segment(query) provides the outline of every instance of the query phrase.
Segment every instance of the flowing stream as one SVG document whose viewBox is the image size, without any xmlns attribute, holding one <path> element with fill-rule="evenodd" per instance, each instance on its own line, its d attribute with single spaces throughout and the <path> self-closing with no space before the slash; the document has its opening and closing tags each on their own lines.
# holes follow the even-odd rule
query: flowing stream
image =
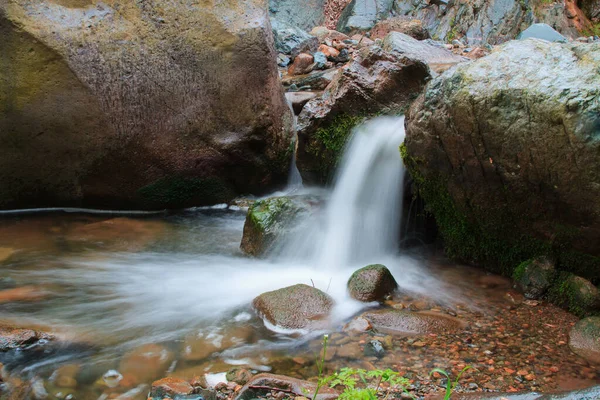
<svg viewBox="0 0 600 400">
<path fill-rule="evenodd" d="M 325 197 L 325 206 L 302 224 L 296 236 L 283 243 L 266 259 L 247 258 L 239 249 L 246 212 L 243 208 L 222 206 L 192 209 L 176 213 L 137 215 L 83 213 L 73 209 L 71 213 L 40 213 L 33 215 L 5 215 L 0 226 L 0 254 L 11 253 L 0 269 L 0 288 L 16 290 L 17 301 L 0 297 L 0 322 L 15 326 L 33 327 L 56 333 L 62 339 L 59 346 L 42 347 L 41 351 L 0 353 L 0 360 L 9 371 L 29 378 L 40 377 L 51 383 L 59 366 L 67 364 L 78 364 L 78 398 L 97 399 L 104 389 L 97 384 L 105 372 L 114 369 L 126 374 L 128 356 L 150 344 L 159 345 L 167 363 L 158 367 L 149 362 L 137 369 L 138 383 L 146 384 L 168 373 L 186 379 L 205 373 L 221 373 L 238 364 L 259 371 L 288 372 L 291 354 L 312 354 L 304 346 L 315 334 L 285 332 L 263 323 L 250 308 L 253 298 L 264 292 L 300 283 L 313 285 L 331 295 L 337 304 L 332 316 L 332 330 L 337 330 L 355 314 L 372 305 L 356 302 L 346 293 L 346 282 L 353 271 L 370 263 L 383 263 L 390 269 L 404 292 L 425 295 L 443 302 L 452 299 L 451 291 L 435 275 L 424 270 L 420 259 L 399 252 L 401 208 L 404 170 L 398 149 L 404 138 L 404 119 L 387 117 L 373 120 L 356 129 L 341 162 L 332 190 L 303 188 L 296 177 L 289 188 L 295 195 L 310 194 Z"/>
</svg>

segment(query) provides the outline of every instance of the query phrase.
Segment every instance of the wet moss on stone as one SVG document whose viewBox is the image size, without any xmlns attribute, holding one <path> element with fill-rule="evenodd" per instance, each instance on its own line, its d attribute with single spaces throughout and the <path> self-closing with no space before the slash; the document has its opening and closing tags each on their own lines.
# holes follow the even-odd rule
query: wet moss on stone
<svg viewBox="0 0 600 400">
<path fill-rule="evenodd" d="M 208 205 L 227 202 L 234 197 L 234 193 L 222 180 L 215 178 L 207 178 L 203 179 L 190 177 L 175 177 L 160 179 L 138 190 L 138 194 L 144 203 L 150 207 L 179 208 L 202 205 Z"/>
</svg>

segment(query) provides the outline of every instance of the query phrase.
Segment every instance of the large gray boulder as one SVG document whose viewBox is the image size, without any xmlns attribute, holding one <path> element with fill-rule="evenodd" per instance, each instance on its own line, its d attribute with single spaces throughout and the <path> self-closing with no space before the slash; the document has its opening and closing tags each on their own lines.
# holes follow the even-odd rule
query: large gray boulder
<svg viewBox="0 0 600 400">
<path fill-rule="evenodd" d="M 285 180 L 289 166 L 292 119 L 278 80 L 272 34 L 266 7 L 262 1 L 252 0 L 238 4 L 223 2 L 207 7 L 194 2 L 174 2 L 163 0 L 145 2 L 57 1 L 16 0 L 0 3 L 0 178 L 0 209 L 59 206 L 153 209 L 184 207 L 229 201 L 237 193 L 257 192 Z"/>
<path fill-rule="evenodd" d="M 473 62 L 459 65 L 430 82 L 422 96 L 412 105 L 407 118 L 407 139 L 401 153 L 428 206 L 435 216 L 450 256 L 486 265 L 508 274 L 521 262 L 537 255 L 553 255 L 559 269 L 571 271 L 588 279 L 600 276 L 600 128 L 600 46 L 591 44 L 565 44 L 530 39 L 509 42 L 488 56 Z"/>
<path fill-rule="evenodd" d="M 314 27 L 322 25 L 325 19 L 324 13 L 325 7 L 325 0 L 269 0 L 269 7 L 270 15 L 274 17 L 278 20 L 287 24 L 298 27 L 309 32 Z"/>
<path fill-rule="evenodd" d="M 281 21 L 271 18 L 271 22 L 276 50 L 280 53 L 291 55 L 294 57 L 303 52 L 313 52 L 317 50 L 319 43 L 318 39 L 305 31 L 297 27 Z"/>
</svg>

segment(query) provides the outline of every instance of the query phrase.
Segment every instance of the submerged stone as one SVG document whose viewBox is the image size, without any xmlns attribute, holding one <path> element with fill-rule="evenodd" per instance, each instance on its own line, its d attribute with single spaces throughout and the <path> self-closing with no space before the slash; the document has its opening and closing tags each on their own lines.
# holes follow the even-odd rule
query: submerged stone
<svg viewBox="0 0 600 400">
<path fill-rule="evenodd" d="M 193 393 L 194 389 L 187 381 L 175 378 L 167 377 L 152 383 L 151 389 L 148 399 L 162 400 L 167 397 L 172 398 L 189 395 Z"/>
<path fill-rule="evenodd" d="M 364 302 L 383 301 L 398 287 L 397 283 L 388 268 L 383 265 L 377 264 L 373 264 L 365 267 L 354 272 L 350 278 L 347 285 L 351 296 L 355 299 Z"/>
<path fill-rule="evenodd" d="M 163 346 L 156 344 L 148 344 L 139 347 L 125 354 L 121 360 L 118 370 L 124 376 L 119 385 L 126 387 L 133 387 L 145 382 L 151 381 L 160 377 L 168 368 L 174 359 L 173 353 Z"/>
<path fill-rule="evenodd" d="M 254 299 L 253 306 L 262 317 L 268 322 L 280 328 L 296 330 L 312 329 L 324 326 L 324 321 L 329 315 L 334 304 L 333 300 L 330 296 L 316 288 L 302 284 L 296 285 L 262 294 Z"/>
<path fill-rule="evenodd" d="M 14 349 L 25 347 L 39 342 L 42 340 L 50 340 L 54 339 L 54 336 L 48 333 L 43 332 L 31 329 L 25 329 L 2 326 L 0 326 L 0 352 L 5 352 Z"/>
<path fill-rule="evenodd" d="M 378 311 L 372 311 L 364 313 L 361 317 L 369 321 L 374 329 L 391 334 L 435 334 L 457 332 L 463 327 L 463 323 L 458 319 L 443 315 L 431 313 L 403 311 L 392 309 L 386 309 Z"/>
</svg>

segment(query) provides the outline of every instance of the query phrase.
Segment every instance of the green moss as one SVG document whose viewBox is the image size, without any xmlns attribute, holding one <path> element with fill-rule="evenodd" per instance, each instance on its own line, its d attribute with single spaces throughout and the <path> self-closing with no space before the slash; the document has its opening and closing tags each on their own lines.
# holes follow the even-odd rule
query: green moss
<svg viewBox="0 0 600 400">
<path fill-rule="evenodd" d="M 520 263 L 517 267 L 513 272 L 512 278 L 516 281 L 520 281 L 523 277 L 528 267 L 533 263 L 532 259 Z"/>
<path fill-rule="evenodd" d="M 290 213 L 294 208 L 292 201 L 286 197 L 279 197 L 256 201 L 249 209 L 248 216 L 257 229 L 264 233 L 264 232 L 269 230 L 275 223 L 282 220 L 282 216 Z"/>
<path fill-rule="evenodd" d="M 549 291 L 548 297 L 550 301 L 568 310 L 579 317 L 583 317 L 594 314 L 598 312 L 595 307 L 598 300 L 597 291 L 589 282 L 568 272 L 563 271 L 558 276 L 553 285 Z"/>
<path fill-rule="evenodd" d="M 188 207 L 198 205 L 207 205 L 220 203 L 229 201 L 234 197 L 234 193 L 222 180 L 215 178 L 209 178 L 203 179 L 188 177 L 172 177 L 158 180 L 138 190 L 139 197 L 150 207 L 179 208 Z"/>
<path fill-rule="evenodd" d="M 342 157 L 343 150 L 354 127 L 362 123 L 367 117 L 363 115 L 358 115 L 340 114 L 334 118 L 332 122 L 318 129 L 312 137 L 308 147 L 308 152 L 318 160 L 317 164 L 317 172 L 323 182 L 327 181 L 334 171 Z"/>
</svg>

